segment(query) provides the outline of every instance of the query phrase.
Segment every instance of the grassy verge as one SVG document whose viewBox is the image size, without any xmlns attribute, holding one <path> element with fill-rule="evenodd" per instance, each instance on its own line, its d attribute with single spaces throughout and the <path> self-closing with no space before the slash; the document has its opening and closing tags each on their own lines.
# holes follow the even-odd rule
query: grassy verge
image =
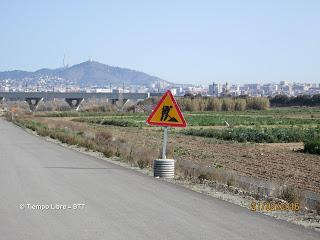
<svg viewBox="0 0 320 240">
<path fill-rule="evenodd" d="M 89 150 L 97 151 L 103 153 L 105 157 L 109 157 L 116 156 L 134 166 L 142 168 L 151 167 L 151 161 L 156 158 L 153 152 L 146 148 L 133 146 L 124 139 L 115 139 L 110 131 L 103 129 L 96 130 L 90 129 L 89 131 L 85 129 L 67 126 L 63 128 L 59 127 L 49 127 L 38 121 L 26 118 L 19 117 L 14 119 L 13 122 L 19 126 L 31 129 L 41 136 L 47 136 L 53 139 L 56 139 L 62 142 L 70 145 L 74 145 L 85 148 Z"/>
</svg>

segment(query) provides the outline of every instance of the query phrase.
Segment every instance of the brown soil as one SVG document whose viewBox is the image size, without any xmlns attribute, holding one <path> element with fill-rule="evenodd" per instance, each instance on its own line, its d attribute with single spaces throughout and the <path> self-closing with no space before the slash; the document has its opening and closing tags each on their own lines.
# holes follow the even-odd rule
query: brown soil
<svg viewBox="0 0 320 240">
<path fill-rule="evenodd" d="M 304 147 L 302 143 L 257 144 L 247 143 L 236 143 L 230 142 L 191 136 L 187 136 L 169 132 L 169 144 L 174 146 L 175 151 L 174 155 L 175 159 L 191 161 L 205 167 L 221 166 L 225 169 L 234 171 L 241 175 L 256 177 L 260 179 L 269 180 L 283 184 L 292 184 L 297 187 L 313 191 L 320 192 L 320 156 L 298 152 Z M 156 150 L 161 147 L 162 135 L 161 130 L 155 131 L 143 129 L 139 130 L 134 128 L 117 128 L 110 125 L 108 128 L 112 131 L 115 136 L 120 136 L 127 139 L 129 138 L 137 144 L 141 144 L 152 147 Z"/>
</svg>

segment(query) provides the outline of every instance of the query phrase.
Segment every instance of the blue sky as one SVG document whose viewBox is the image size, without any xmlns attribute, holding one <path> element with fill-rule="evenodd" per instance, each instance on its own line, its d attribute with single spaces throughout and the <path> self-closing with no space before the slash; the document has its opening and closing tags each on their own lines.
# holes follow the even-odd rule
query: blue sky
<svg viewBox="0 0 320 240">
<path fill-rule="evenodd" d="M 121 0 L 113 1 L 69 1 L 21 1 L 11 0 L 5 2 L 1 0 L 0 29 L 0 71 L 17 69 L 34 70 L 45 67 L 54 68 L 61 67 L 64 54 L 70 66 L 88 60 L 90 56 L 95 60 L 106 64 L 140 70 L 173 82 L 207 84 L 213 81 L 236 83 L 265 82 L 277 82 L 282 80 L 320 82 L 320 1 L 316 0 L 240 1 L 203 1 L 174 0 L 148 1 L 125 1 Z"/>
</svg>

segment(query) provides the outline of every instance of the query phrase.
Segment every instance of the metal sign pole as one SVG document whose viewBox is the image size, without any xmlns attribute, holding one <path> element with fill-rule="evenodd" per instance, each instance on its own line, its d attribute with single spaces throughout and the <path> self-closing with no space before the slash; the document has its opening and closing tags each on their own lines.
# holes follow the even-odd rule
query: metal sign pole
<svg viewBox="0 0 320 240">
<path fill-rule="evenodd" d="M 163 146 L 162 153 L 162 159 L 166 159 L 166 150 L 167 146 L 168 132 L 168 128 L 166 125 L 164 128 Z"/>
</svg>

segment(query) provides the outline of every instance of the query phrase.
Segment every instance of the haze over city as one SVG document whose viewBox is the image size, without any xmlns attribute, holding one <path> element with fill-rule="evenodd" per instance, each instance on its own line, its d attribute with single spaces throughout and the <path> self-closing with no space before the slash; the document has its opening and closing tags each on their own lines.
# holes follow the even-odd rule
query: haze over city
<svg viewBox="0 0 320 240">
<path fill-rule="evenodd" d="M 61 68 L 64 55 L 66 63 L 71 65 L 88 60 L 89 58 L 110 65 L 139 70 L 171 82 L 209 85 L 213 82 L 235 84 L 277 82 L 282 81 L 319 83 L 320 75 L 318 70 L 320 50 L 318 46 L 320 35 L 318 28 L 320 20 L 320 3 L 316 1 L 227 1 L 165 1 L 160 2 L 140 1 L 56 1 L 52 2 L 34 1 L 13 1 L 1 3 L 0 27 L 2 31 L 0 43 L 0 71 L 13 70 L 18 69 L 32 71 L 42 68 Z"/>
</svg>

